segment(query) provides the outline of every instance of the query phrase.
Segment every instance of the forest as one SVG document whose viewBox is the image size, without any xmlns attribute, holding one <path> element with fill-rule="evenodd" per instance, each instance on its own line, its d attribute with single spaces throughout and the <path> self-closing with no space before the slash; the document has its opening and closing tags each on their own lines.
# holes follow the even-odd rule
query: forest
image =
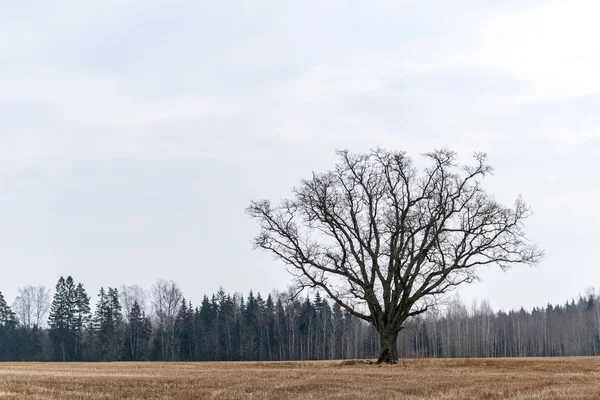
<svg viewBox="0 0 600 400">
<path fill-rule="evenodd" d="M 317 292 L 310 295 L 293 296 L 288 292 L 274 292 L 265 296 L 260 293 L 227 293 L 222 289 L 211 295 L 203 297 L 201 304 L 195 305 L 186 299 L 176 283 L 159 279 L 148 292 L 136 285 L 102 288 L 93 302 L 83 284 L 70 277 L 58 279 L 54 294 L 42 286 L 22 288 L 11 306 L 0 292 L 0 361 L 165 361 L 306 360 L 376 358 L 378 353 L 378 336 L 374 327 L 350 314 Z M 555 305 L 550 304 L 530 310 L 496 311 L 485 301 L 468 305 L 455 296 L 436 309 L 410 319 L 400 333 L 397 343 L 400 358 L 441 358 L 587 356 L 600 354 L 600 295 L 589 289 L 586 295 Z"/>
</svg>

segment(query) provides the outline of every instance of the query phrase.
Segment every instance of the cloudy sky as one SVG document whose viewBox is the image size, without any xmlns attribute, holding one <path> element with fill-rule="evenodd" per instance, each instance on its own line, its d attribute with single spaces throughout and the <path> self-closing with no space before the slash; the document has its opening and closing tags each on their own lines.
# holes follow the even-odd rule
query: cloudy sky
<svg viewBox="0 0 600 400">
<path fill-rule="evenodd" d="M 486 151 L 496 172 L 486 186 L 501 201 L 511 203 L 520 193 L 536 212 L 529 225 L 530 237 L 547 251 L 545 260 L 536 268 L 516 267 L 505 274 L 493 268 L 481 271 L 482 282 L 459 290 L 463 299 L 488 298 L 495 308 L 529 307 L 567 300 L 600 283 L 600 270 L 595 252 L 599 241 L 600 151 L 600 26 L 596 23 L 600 8 L 596 1 L 497 1 L 465 0 L 428 2 L 404 0 L 350 1 L 337 0 L 169 1 L 146 0 L 62 1 L 0 1 L 0 289 L 12 303 L 17 287 L 32 284 L 53 286 L 59 276 L 71 274 L 95 296 L 100 286 L 137 284 L 148 287 L 158 278 L 173 279 L 195 303 L 222 286 L 228 291 L 284 289 L 292 281 L 279 263 L 250 247 L 255 225 L 243 212 L 250 199 L 260 197 L 275 199 L 286 196 L 302 176 L 334 166 L 336 149 L 366 150 L 376 147 L 405 150 L 414 156 L 445 145 L 466 156 L 477 150 Z"/>
</svg>

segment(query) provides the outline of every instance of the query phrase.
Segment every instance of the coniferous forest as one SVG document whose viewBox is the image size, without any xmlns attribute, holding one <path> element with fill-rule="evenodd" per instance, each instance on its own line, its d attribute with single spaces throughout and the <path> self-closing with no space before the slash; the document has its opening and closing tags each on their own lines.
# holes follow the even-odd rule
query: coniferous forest
<svg viewBox="0 0 600 400">
<path fill-rule="evenodd" d="M 11 306 L 0 292 L 0 361 L 206 361 L 235 360 L 311 360 L 358 358 L 376 358 L 378 353 L 378 337 L 373 327 L 350 315 L 317 293 L 304 297 L 275 292 L 267 295 L 250 292 L 244 295 L 227 293 L 223 290 L 203 298 L 199 305 L 189 302 L 175 283 L 159 280 L 148 292 L 137 286 L 103 287 L 92 300 L 82 283 L 61 276 L 51 297 L 49 290 L 42 287 L 22 288 Z M 398 354 L 404 358 L 427 357 L 506 357 L 600 355 L 600 295 L 591 292 L 562 304 L 509 312 L 495 311 L 485 302 L 466 305 L 456 298 L 438 309 L 411 320 L 401 332 L 398 341 Z"/>
</svg>

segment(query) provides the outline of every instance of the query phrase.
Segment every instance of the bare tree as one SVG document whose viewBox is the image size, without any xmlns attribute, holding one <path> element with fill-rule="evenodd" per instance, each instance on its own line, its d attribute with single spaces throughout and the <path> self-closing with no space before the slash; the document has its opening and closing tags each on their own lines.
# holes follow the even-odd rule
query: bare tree
<svg viewBox="0 0 600 400">
<path fill-rule="evenodd" d="M 45 323 L 45 319 L 50 309 L 50 290 L 41 285 L 39 286 L 29 286 L 22 288 L 18 288 L 18 294 L 14 302 L 13 308 L 20 323 L 27 328 L 40 327 Z"/>
<path fill-rule="evenodd" d="M 459 165 L 454 152 L 444 149 L 425 154 L 431 165 L 419 173 L 406 153 L 378 149 L 365 154 L 352 154 L 347 151 L 338 151 L 340 160 L 334 169 L 302 181 L 293 191 L 293 197 L 275 206 L 268 200 L 252 201 L 246 212 L 259 222 L 260 230 L 254 241 L 255 247 L 267 250 L 288 265 L 297 278 L 298 288 L 320 288 L 349 313 L 374 324 L 379 334 L 380 348 L 379 362 L 395 362 L 398 357 L 396 345 L 398 334 L 407 319 L 425 312 L 439 296 L 466 282 L 474 281 L 478 267 L 496 263 L 504 270 L 515 263 L 534 264 L 543 256 L 542 252 L 525 238 L 523 223 L 531 213 L 519 197 L 512 208 L 501 205 L 484 191 L 480 181 L 492 171 L 483 153 L 475 153 L 473 165 Z"/>
<path fill-rule="evenodd" d="M 163 360 L 166 360 L 169 355 L 173 362 L 175 359 L 175 349 L 174 345 L 175 339 L 175 324 L 178 311 L 183 297 L 182 293 L 177 284 L 172 281 L 167 281 L 160 278 L 153 286 L 151 291 L 152 303 L 156 316 L 161 342 L 161 348 Z"/>
<path fill-rule="evenodd" d="M 120 289 L 120 299 L 121 303 L 124 313 L 125 320 L 129 322 L 130 313 L 133 306 L 136 301 L 139 306 L 141 311 L 146 313 L 148 295 L 145 289 L 137 285 L 125 286 L 127 285 L 122 285 Z"/>
</svg>

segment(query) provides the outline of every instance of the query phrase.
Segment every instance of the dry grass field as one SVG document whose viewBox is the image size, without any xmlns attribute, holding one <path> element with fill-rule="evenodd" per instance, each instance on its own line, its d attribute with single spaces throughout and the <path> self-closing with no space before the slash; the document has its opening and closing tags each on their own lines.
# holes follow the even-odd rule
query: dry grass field
<svg viewBox="0 0 600 400">
<path fill-rule="evenodd" d="M 506 399 L 600 399 L 600 358 L 588 358 L 453 360 L 409 360 L 396 365 L 382 366 L 336 362 L 228 363 L 28 363 L 0 363 L 0 399 L 325 399 Z"/>
</svg>

